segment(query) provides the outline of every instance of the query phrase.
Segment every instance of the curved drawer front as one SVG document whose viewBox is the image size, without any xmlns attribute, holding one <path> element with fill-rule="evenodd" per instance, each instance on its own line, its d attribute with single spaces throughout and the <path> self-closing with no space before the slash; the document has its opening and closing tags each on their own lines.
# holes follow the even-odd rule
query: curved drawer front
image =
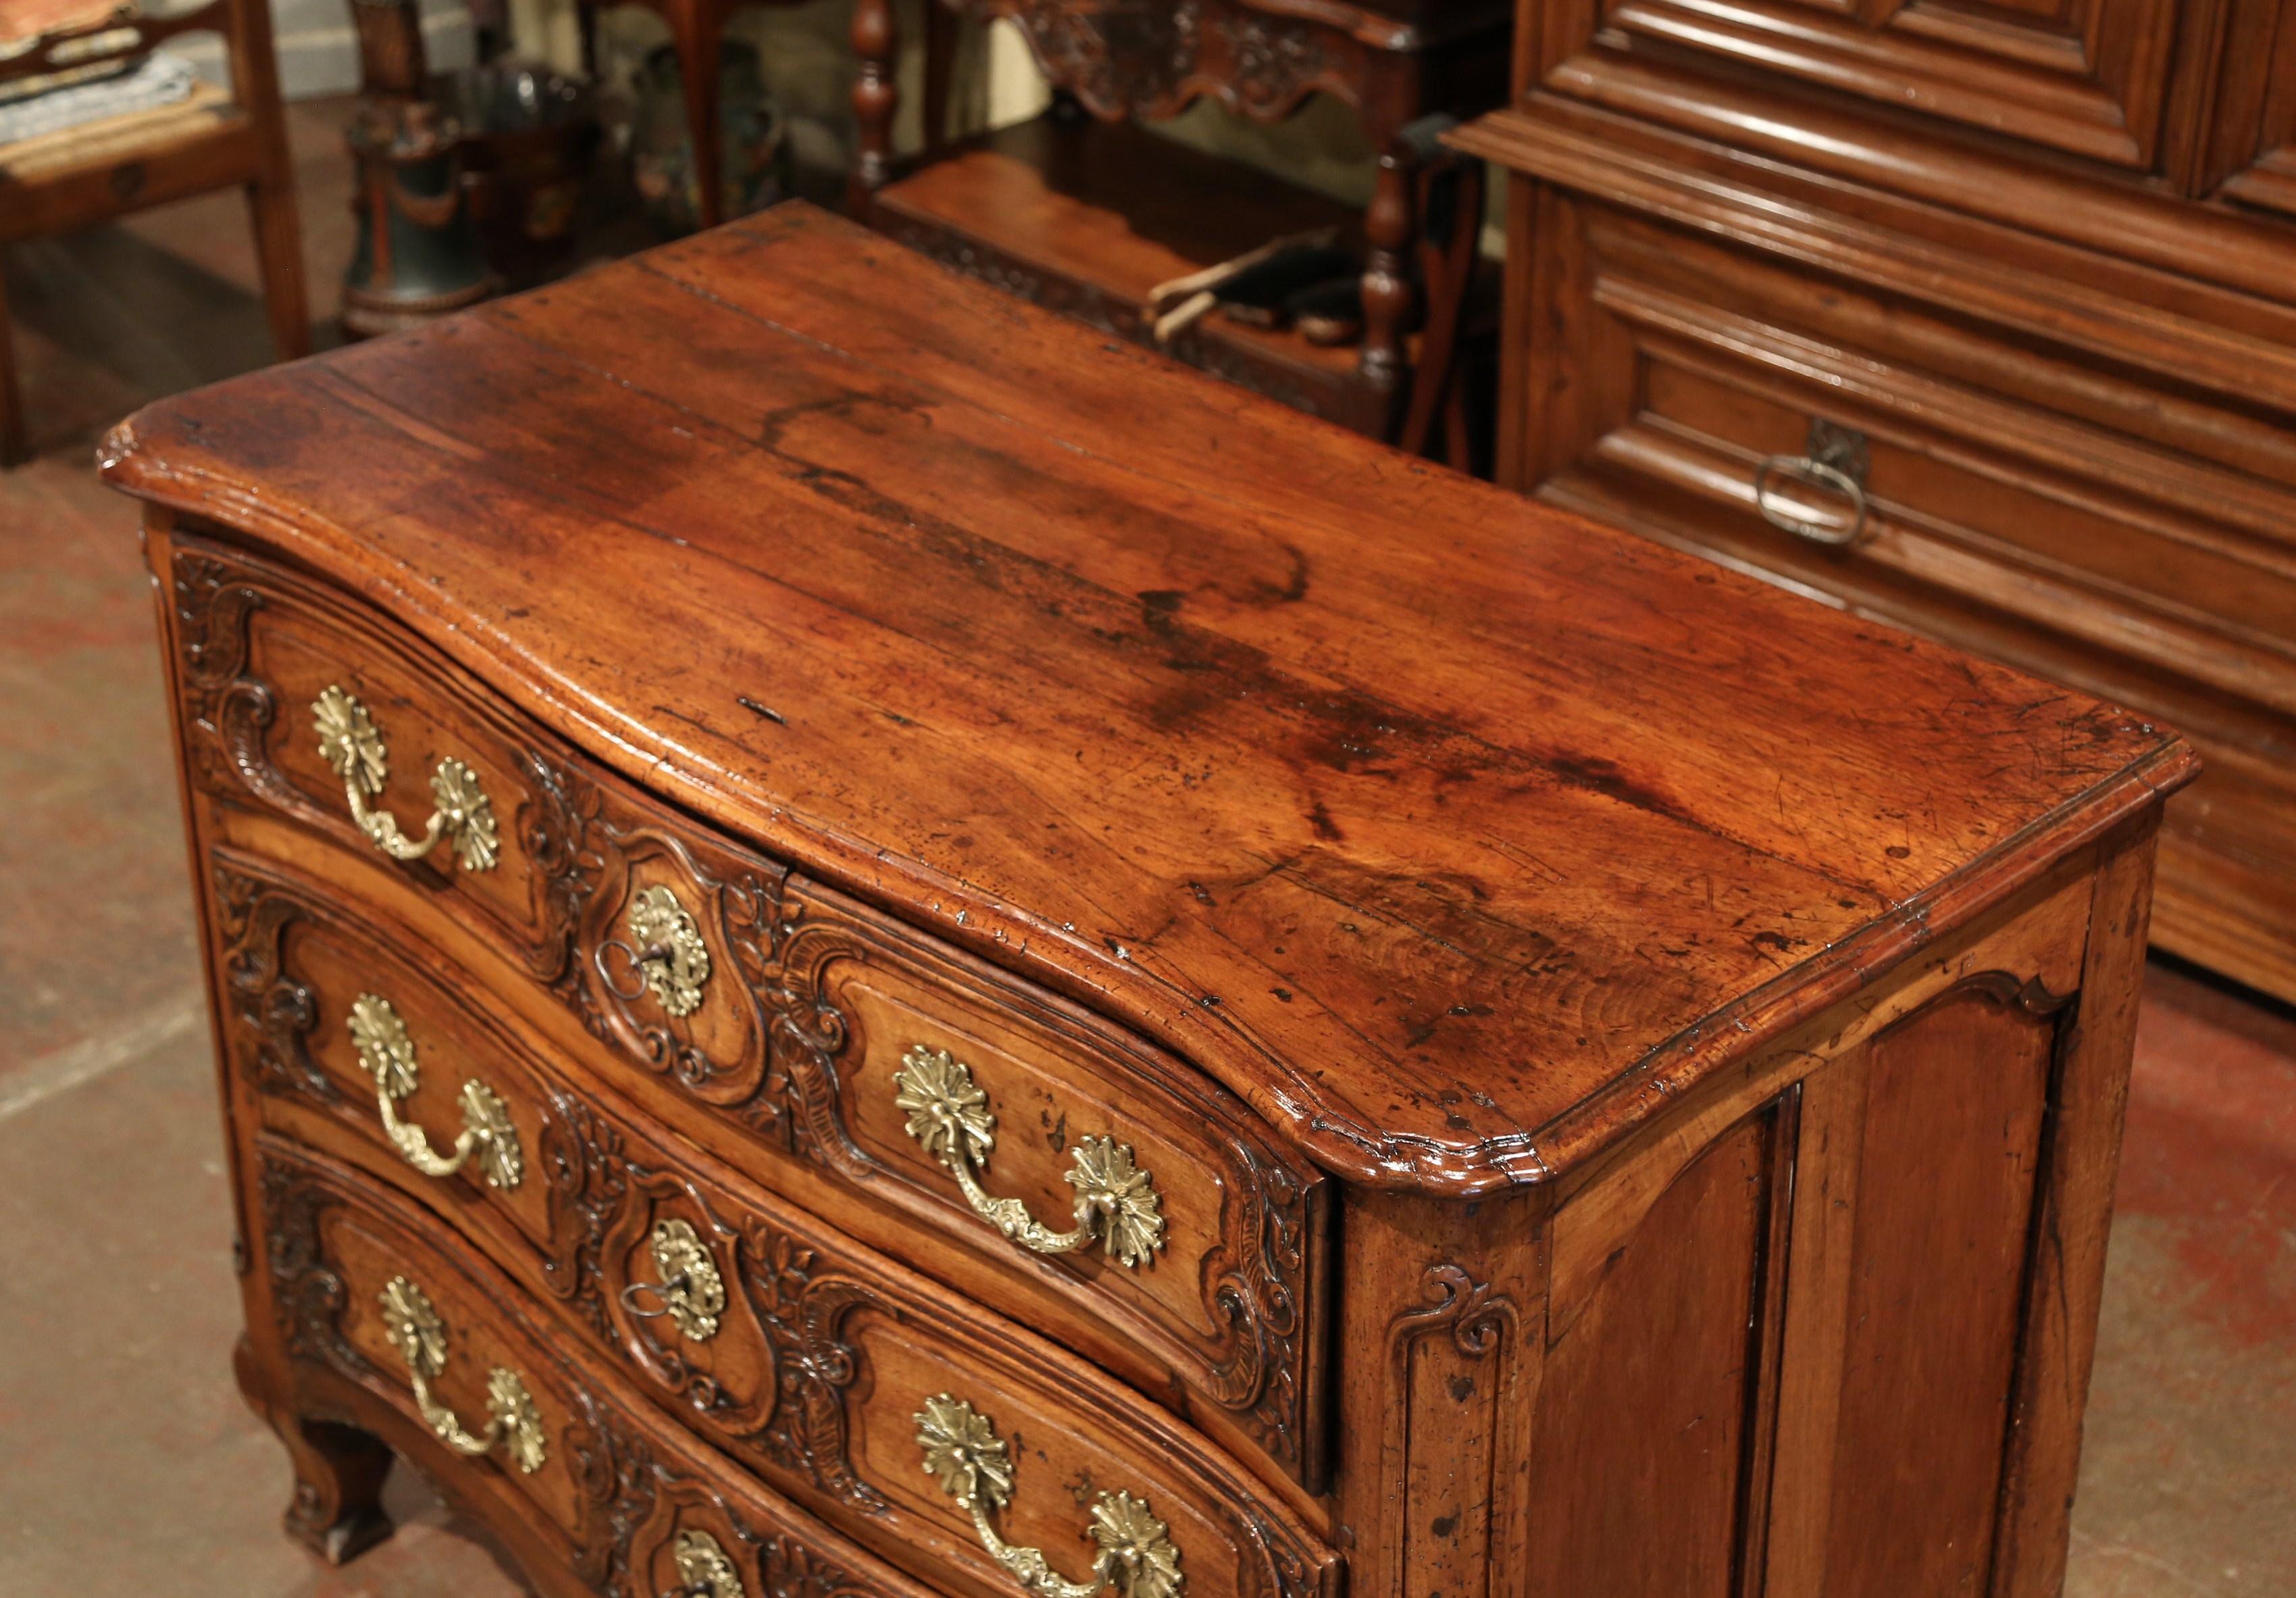
<svg viewBox="0 0 2296 1598">
<path fill-rule="evenodd" d="M 268 1270 L 279 1318 L 311 1416 L 338 1418 L 378 1432 L 449 1487 L 457 1501 L 480 1500 L 504 1512 L 500 1520 L 595 1589 L 647 1594 L 698 1591 L 717 1598 L 759 1598 L 803 1590 L 853 1598 L 934 1597 L 678 1431 L 648 1417 L 645 1405 L 567 1356 L 562 1340 L 518 1308 L 500 1281 L 471 1267 L 407 1206 L 343 1168 L 268 1137 L 258 1145 Z M 420 1318 L 416 1358 L 429 1367 L 419 1397 L 409 1369 L 407 1325 Z M 514 1416 L 510 1437 L 488 1438 L 498 1414 Z"/>
<path fill-rule="evenodd" d="M 667 1071 L 713 1102 L 740 1102 L 755 1093 L 767 1053 L 765 1019 L 756 994 L 784 868 L 708 835 L 670 810 L 593 774 L 567 749 L 424 648 L 294 575 L 221 547 L 183 537 L 174 564 L 183 716 L 193 781 L 214 798 L 310 829 L 366 866 L 393 873 L 569 1004 L 589 1030 L 646 1069 Z M 399 859 L 360 817 L 387 815 L 400 839 L 419 838 L 443 807 L 436 779 L 445 767 L 455 799 L 487 817 L 484 827 L 443 826 L 440 842 L 418 859 Z M 458 848 L 455 840 L 473 830 L 493 840 L 492 849 Z M 348 779 L 336 769 L 347 744 L 357 744 Z"/>
<path fill-rule="evenodd" d="M 552 889 L 567 864 L 553 852 L 564 831 L 553 824 L 547 749 L 521 734 L 513 720 L 456 692 L 442 670 L 399 646 L 381 627 L 298 578 L 216 546 L 181 538 L 170 572 L 180 660 L 176 676 L 190 779 L 208 794 L 287 818 L 434 893 L 453 896 L 460 911 L 516 950 L 540 977 L 560 977 L 569 946 L 567 906 Z M 428 835 L 432 817 L 441 818 L 440 837 L 418 858 L 403 858 Z"/>
<path fill-rule="evenodd" d="M 989 1594 L 1020 1590 L 983 1530 L 1010 1548 L 1038 1548 L 1069 1581 L 1086 1580 L 1095 1555 L 1090 1529 L 1114 1515 L 1177 1558 L 1185 1588 L 1138 1587 L 1136 1598 L 1302 1598 L 1331 1591 L 1335 1559 L 1229 1459 L 1153 1404 L 1036 1337 L 866 1253 L 798 1210 L 736 1192 L 629 1134 L 607 1133 L 598 1141 L 585 1190 L 623 1196 L 601 1229 L 602 1305 L 625 1355 L 709 1438 L 919 1574 Z M 951 1426 L 994 1457 L 980 1467 L 1005 1496 L 980 1526 L 930 1469 L 947 1463 L 926 1444 Z"/>
<path fill-rule="evenodd" d="M 750 1174 L 823 1206 L 856 1204 L 849 1228 L 907 1262 L 1006 1304 L 1146 1388 L 1183 1385 L 1221 1440 L 1263 1453 L 1278 1471 L 1320 1489 L 1324 1189 L 1315 1168 L 1276 1146 L 1239 1102 L 1169 1056 L 1057 997 L 963 956 L 709 832 L 594 769 L 431 652 L 297 577 L 232 551 L 184 537 L 175 563 L 184 718 L 194 783 L 219 801 L 232 845 L 326 875 L 307 904 L 379 902 L 378 871 L 416 891 L 389 898 L 406 915 L 445 914 L 438 942 L 461 949 L 473 935 L 526 976 L 496 990 L 514 1007 L 543 998 L 579 1026 L 553 1028 L 568 1056 Z M 398 860 L 376 844 L 322 747 L 316 706 L 333 687 L 355 701 L 385 742 L 385 775 L 365 812 L 394 814 L 401 838 L 419 837 L 434 799 L 422 774 L 452 759 L 485 796 L 496 824 L 493 864 L 472 870 L 446 840 L 421 860 Z M 449 1008 L 416 1026 L 408 1007 L 425 1001 L 380 991 L 442 1069 L 395 1107 L 443 1155 L 463 1129 L 463 1082 L 487 1077 L 476 1058 L 512 1035 L 487 1026 L 488 975 L 402 950 L 398 963 L 441 990 Z M 258 1033 L 305 1025 L 309 1064 L 374 1119 L 373 1078 L 347 1031 L 349 1010 L 373 988 L 339 947 L 325 971 L 294 977 L 242 1019 Z M 252 928 L 217 884 L 243 977 L 282 956 L 251 947 L 278 929 Z M 548 1195 L 531 1184 L 496 1195 L 532 1241 Z M 269 1053 L 291 1083 L 299 1045 L 276 1035 Z M 531 1126 L 521 1135 L 530 1161 L 543 1133 Z M 277 820 L 328 840 L 313 849 Z"/>
<path fill-rule="evenodd" d="M 1075 1282 L 1285 1470 L 1315 1487 L 1321 1457 L 1320 1340 L 1324 1192 L 1315 1172 L 1271 1144 L 1238 1102 L 1177 1062 L 1053 996 L 958 955 L 817 884 L 794 881 L 789 894 L 795 928 L 783 955 L 788 984 L 816 1018 L 786 1052 L 792 1141 L 816 1161 L 841 1171 L 912 1222 L 1034 1274 Z"/>
<path fill-rule="evenodd" d="M 1181 1585 L 1135 1587 L 1135 1598 L 1328 1598 L 1337 1578 L 1336 1558 L 1224 1455 L 1153 1405 L 1029 1333 L 968 1306 L 728 1176 L 676 1159 L 636 1130 L 574 1104 L 567 1144 L 580 1164 L 554 1176 L 570 1197 L 574 1289 L 562 1302 L 587 1336 L 555 1345 L 559 1357 L 611 1364 L 741 1464 L 921 1578 L 980 1594 L 1015 1592 L 1030 1548 L 1074 1582 L 1090 1581 L 1102 1549 L 1169 1569 Z M 417 1414 L 503 1472 L 570 1536 L 590 1536 L 573 1480 L 554 1472 L 562 1416 L 580 1409 L 580 1396 L 550 1389 L 543 1341 L 475 1307 L 501 1300 L 455 1286 L 452 1248 L 381 1188 L 347 1217 L 385 1211 L 432 1241 L 415 1250 L 362 1220 L 272 1218 L 274 1269 L 310 1256 L 330 1260 L 345 1283 L 340 1341 L 366 1367 L 404 1379 Z M 422 1395 L 405 1374 L 414 1357 L 388 1340 L 405 1303 L 382 1297 L 398 1274 L 414 1282 L 453 1336 Z M 531 1405 L 530 1442 L 488 1437 L 504 1406 L 496 1372 L 511 1371 Z M 537 1254 L 512 1268 L 542 1304 L 537 1279 L 554 1268 Z M 340 1169 L 335 1185 L 360 1193 L 377 1174 Z M 273 1144 L 281 1160 L 321 1161 Z M 453 1418 L 442 1428 L 424 1407 L 434 1403 Z"/>
<path fill-rule="evenodd" d="M 583 1230 L 564 1174 L 580 1170 L 586 1112 L 537 1068 L 535 1049 L 501 1019 L 483 987 L 414 942 L 382 932 L 369 914 L 349 914 L 327 889 L 256 858 L 217 849 L 210 861 L 228 981 L 228 1047 L 241 1074 L 257 1093 L 262 1121 L 307 1144 L 317 1145 L 448 1216 L 506 1263 L 537 1262 L 539 1279 L 559 1295 L 574 1292 L 581 1267 L 575 1250 Z M 396 1078 L 386 1085 L 375 1070 L 379 1062 Z"/>
<path fill-rule="evenodd" d="M 1070 1578 L 1083 1580 L 1093 1553 L 1077 1539 L 1103 1516 L 1098 1487 L 1076 1499 L 1078 1482 L 1128 1495 L 1104 1513 L 1163 1528 L 1197 1598 L 1307 1598 L 1324 1590 L 1332 1558 L 1230 1459 L 1155 1405 L 1038 1337 L 870 1252 L 566 1072 L 567 1068 L 484 1011 L 485 991 L 410 941 L 327 906 L 323 890 L 279 869 L 219 853 L 215 871 L 233 941 L 234 1057 L 258 1090 L 267 1135 L 323 1148 L 380 1192 L 395 1190 L 452 1225 L 514 1277 L 537 1305 L 557 1305 L 594 1354 L 735 1459 L 931 1580 L 951 1569 L 984 1594 L 1011 1577 L 971 1513 L 926 1474 L 921 1416 L 964 1414 L 1013 1488 L 986 1528 L 1002 1548 L 1087 1549 Z M 376 1079 L 354 1024 L 381 989 L 411 1050 L 418 1080 L 398 1110 L 432 1158 L 460 1138 L 457 1083 L 481 1080 L 502 1108 L 496 1136 L 519 1147 L 516 1182 L 475 1158 L 442 1175 L 409 1158 L 376 1103 Z M 439 1398 L 477 1436 L 489 1413 L 485 1379 L 439 1374 Z"/>
</svg>

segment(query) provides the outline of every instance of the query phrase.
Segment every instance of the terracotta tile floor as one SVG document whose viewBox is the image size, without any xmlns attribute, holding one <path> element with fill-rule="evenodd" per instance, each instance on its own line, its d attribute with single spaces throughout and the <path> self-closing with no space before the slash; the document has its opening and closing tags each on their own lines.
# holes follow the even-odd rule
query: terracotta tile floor
<svg viewBox="0 0 2296 1598">
<path fill-rule="evenodd" d="M 283 1455 L 237 1400 L 227 1364 L 239 1312 L 227 1257 L 228 1214 L 149 596 L 130 506 L 94 485 L 87 463 L 100 428 L 148 397 L 222 377 L 264 357 L 243 212 L 220 198 L 173 208 L 127 226 L 13 252 L 10 282 L 39 460 L 0 486 L 0 1594 L 11 1598 L 311 1594 L 485 1595 L 518 1590 L 483 1547 L 454 1529 L 418 1480 L 394 1484 L 400 1535 L 340 1573 L 324 1570 L 276 1531 L 289 1482 Z M 2296 1594 L 2296 1017 L 2156 964 L 2142 1033 L 2068 1593 L 2078 1598 L 2227 1598 Z M 337 106 L 298 114 L 314 298 L 324 315 L 347 249 Z"/>
</svg>

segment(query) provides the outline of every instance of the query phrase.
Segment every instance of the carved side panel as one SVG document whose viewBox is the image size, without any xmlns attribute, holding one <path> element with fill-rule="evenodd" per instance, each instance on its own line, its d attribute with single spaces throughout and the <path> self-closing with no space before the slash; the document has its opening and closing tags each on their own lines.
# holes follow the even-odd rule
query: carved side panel
<svg viewBox="0 0 2296 1598">
<path fill-rule="evenodd" d="M 1556 1227 L 1594 1226 L 1608 1239 L 1591 1277 L 1557 1274 L 1526 1496 L 1529 1521 L 1527 1594 L 1603 1593 L 1606 1598 L 1730 1598 L 1748 1589 L 1741 1575 L 1760 1499 L 1755 1463 L 1772 1376 L 1766 1323 L 1767 1265 L 1784 1176 L 1781 1162 L 1786 1102 L 1776 1102 L 1720 1133 L 1651 1199 L 1630 1179 L 1595 1185 L 1557 1217 Z"/>
<path fill-rule="evenodd" d="M 299 906 L 263 877 L 219 862 L 214 867 L 216 912 L 222 941 L 221 959 L 235 1037 L 223 1041 L 242 1050 L 246 1072 L 260 1092 L 301 1094 L 331 1107 L 343 1102 L 339 1087 L 313 1062 L 308 1037 L 318 1020 L 317 1003 L 310 990 L 284 970 L 284 944 L 288 930 L 301 912 Z"/>
<path fill-rule="evenodd" d="M 1877 1037 L 1853 1068 L 1866 1073 L 1848 1277 L 1824 1593 L 1830 1598 L 1877 1598 L 1910 1592 L 1983 1591 L 1989 1578 L 2027 1286 L 2057 1026 L 2049 1012 L 2022 1001 L 2005 984 L 1965 983 Z"/>
<path fill-rule="evenodd" d="M 1427 1266 L 1421 1279 L 1421 1303 L 1392 1322 L 1388 1344 L 1389 1433 L 1382 1454 L 1386 1490 L 1399 1494 L 1400 1557 L 1408 1591 L 1481 1595 L 1503 1590 L 1494 1582 L 1496 1557 L 1512 1544 L 1511 1528 L 1494 1521 L 1514 1499 L 1510 1487 L 1521 1464 L 1511 1444 L 1510 1415 L 1523 1330 L 1514 1300 L 1456 1264 Z"/>
<path fill-rule="evenodd" d="M 348 1376 L 371 1376 L 374 1367 L 341 1335 L 340 1318 L 346 1305 L 345 1283 L 323 1254 L 319 1219 L 332 1201 L 329 1194 L 292 1168 L 266 1162 L 258 1173 L 266 1245 L 275 1313 L 284 1346 L 290 1356 L 324 1360 Z"/>
</svg>

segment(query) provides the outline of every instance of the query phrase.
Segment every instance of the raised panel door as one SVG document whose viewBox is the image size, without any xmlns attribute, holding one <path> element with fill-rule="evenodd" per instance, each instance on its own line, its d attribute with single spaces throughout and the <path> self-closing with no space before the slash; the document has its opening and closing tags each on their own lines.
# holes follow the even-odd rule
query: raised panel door
<svg viewBox="0 0 2296 1598">
<path fill-rule="evenodd" d="M 2296 4 L 2288 0 L 2240 0 L 2233 7 L 2225 29 L 2202 191 L 2245 205 L 2296 215 Z"/>
<path fill-rule="evenodd" d="M 2127 168 L 2152 170 L 2159 164 L 2177 20 L 2173 0 L 1583 0 L 1534 66 L 1535 78 L 1551 87 L 1600 98 L 1606 54 L 1649 49 L 1836 93 Z"/>
</svg>

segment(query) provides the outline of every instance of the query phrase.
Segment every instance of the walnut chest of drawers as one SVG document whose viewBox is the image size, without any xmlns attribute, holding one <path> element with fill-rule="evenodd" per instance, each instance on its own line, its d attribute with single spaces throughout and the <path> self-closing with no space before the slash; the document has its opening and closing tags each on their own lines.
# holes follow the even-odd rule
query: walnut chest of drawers
<svg viewBox="0 0 2296 1598">
<path fill-rule="evenodd" d="M 2296 1003 L 2296 0 L 1518 0 L 1515 100 L 1456 137 L 1511 173 L 1498 478 L 1510 487 L 2169 720 L 2190 736 L 2209 769 L 2163 817 L 2154 938 L 2164 947 Z"/>
<path fill-rule="evenodd" d="M 106 446 L 111 479 L 147 501 L 243 1240 L 242 1386 L 293 1459 L 290 1530 L 339 1560 L 385 1533 L 376 1490 L 394 1455 L 417 1465 L 545 1592 L 756 1598 L 1398 1598 L 2046 1594 L 2060 1577 L 2161 800 L 2192 769 L 2181 742 L 2140 719 L 1426 466 L 1010 301 L 819 213 L 793 207 L 427 330 L 240 380 L 144 412 Z"/>
</svg>

